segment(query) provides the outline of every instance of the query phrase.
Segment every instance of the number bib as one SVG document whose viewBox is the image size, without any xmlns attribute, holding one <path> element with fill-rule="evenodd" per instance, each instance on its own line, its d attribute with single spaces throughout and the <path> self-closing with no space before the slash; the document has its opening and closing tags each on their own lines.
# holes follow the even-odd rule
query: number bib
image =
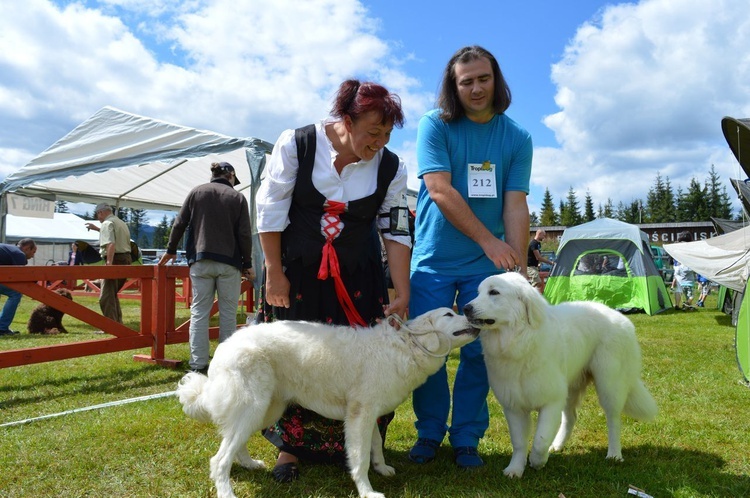
<svg viewBox="0 0 750 498">
<path fill-rule="evenodd" d="M 471 198 L 497 198 L 495 170 L 496 165 L 486 161 L 482 164 L 474 163 L 468 163 L 468 196 Z"/>
</svg>

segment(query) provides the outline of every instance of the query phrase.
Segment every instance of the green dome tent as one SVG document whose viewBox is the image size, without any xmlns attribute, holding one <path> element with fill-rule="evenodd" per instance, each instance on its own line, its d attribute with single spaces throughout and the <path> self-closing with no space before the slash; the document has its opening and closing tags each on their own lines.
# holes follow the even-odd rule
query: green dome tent
<svg viewBox="0 0 750 498">
<path fill-rule="evenodd" d="M 556 262 L 546 284 L 544 295 L 551 304 L 572 301 L 596 301 L 622 311 L 642 310 L 648 314 L 653 315 L 672 307 L 671 299 L 660 274 L 651 258 L 648 237 L 637 226 L 607 218 L 600 218 L 588 223 L 568 228 L 564 232 L 558 249 Z"/>
</svg>

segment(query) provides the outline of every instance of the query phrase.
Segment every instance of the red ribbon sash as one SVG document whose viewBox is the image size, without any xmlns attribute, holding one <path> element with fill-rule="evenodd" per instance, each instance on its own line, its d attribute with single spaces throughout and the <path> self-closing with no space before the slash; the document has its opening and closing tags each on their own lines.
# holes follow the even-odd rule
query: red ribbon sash
<svg viewBox="0 0 750 498">
<path fill-rule="evenodd" d="M 326 235 L 326 241 L 323 247 L 322 259 L 317 278 L 321 280 L 326 280 L 329 276 L 333 278 L 337 297 L 349 321 L 350 325 L 358 325 L 363 327 L 367 326 L 355 307 L 341 278 L 339 262 L 333 241 L 340 232 L 339 224 L 340 222 L 340 215 L 345 211 L 346 203 L 328 200 L 325 210 L 326 216 L 326 224 L 323 229 Z"/>
</svg>

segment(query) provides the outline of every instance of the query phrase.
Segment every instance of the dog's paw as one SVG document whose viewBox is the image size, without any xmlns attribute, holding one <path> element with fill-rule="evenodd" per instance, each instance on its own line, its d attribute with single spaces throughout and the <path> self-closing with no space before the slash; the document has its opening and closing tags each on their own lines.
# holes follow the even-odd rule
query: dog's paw
<svg viewBox="0 0 750 498">
<path fill-rule="evenodd" d="M 622 457 L 621 453 L 608 453 L 606 457 L 607 460 L 611 460 L 613 461 L 620 462 L 624 461 L 623 457 Z"/>
<path fill-rule="evenodd" d="M 510 478 L 522 478 L 525 468 L 525 466 L 518 468 L 518 466 L 510 465 L 503 470 L 504 475 Z"/>
<path fill-rule="evenodd" d="M 365 495 L 361 495 L 361 498 L 385 498 L 384 494 L 378 492 L 373 491 L 363 494 Z"/>
<path fill-rule="evenodd" d="M 373 470 L 377 473 L 384 476 L 392 476 L 396 474 L 396 471 L 394 467 L 384 464 L 373 464 Z"/>
<path fill-rule="evenodd" d="M 532 451 L 529 457 L 529 465 L 533 468 L 537 470 L 543 468 L 546 464 L 548 460 L 549 456 L 548 452 L 539 453 Z"/>
<path fill-rule="evenodd" d="M 261 460 L 256 460 L 249 457 L 250 456 L 236 455 L 235 460 L 238 464 L 244 468 L 251 470 L 260 469 L 265 468 L 265 463 Z"/>
</svg>

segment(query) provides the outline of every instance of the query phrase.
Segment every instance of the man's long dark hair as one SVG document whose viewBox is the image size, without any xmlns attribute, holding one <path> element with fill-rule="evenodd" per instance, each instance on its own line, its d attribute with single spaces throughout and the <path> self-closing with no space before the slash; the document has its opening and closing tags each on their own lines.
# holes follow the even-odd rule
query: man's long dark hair
<svg viewBox="0 0 750 498">
<path fill-rule="evenodd" d="M 465 115 L 465 111 L 459 100 L 458 96 L 455 69 L 457 63 L 467 63 L 484 57 L 490 62 L 493 72 L 494 85 L 493 106 L 496 114 L 503 114 L 511 104 L 511 93 L 506 81 L 494 56 L 484 48 L 475 45 L 465 47 L 457 51 L 448 62 L 444 70 L 440 93 L 438 97 L 437 107 L 441 109 L 441 120 L 448 122 L 455 121 Z"/>
</svg>

